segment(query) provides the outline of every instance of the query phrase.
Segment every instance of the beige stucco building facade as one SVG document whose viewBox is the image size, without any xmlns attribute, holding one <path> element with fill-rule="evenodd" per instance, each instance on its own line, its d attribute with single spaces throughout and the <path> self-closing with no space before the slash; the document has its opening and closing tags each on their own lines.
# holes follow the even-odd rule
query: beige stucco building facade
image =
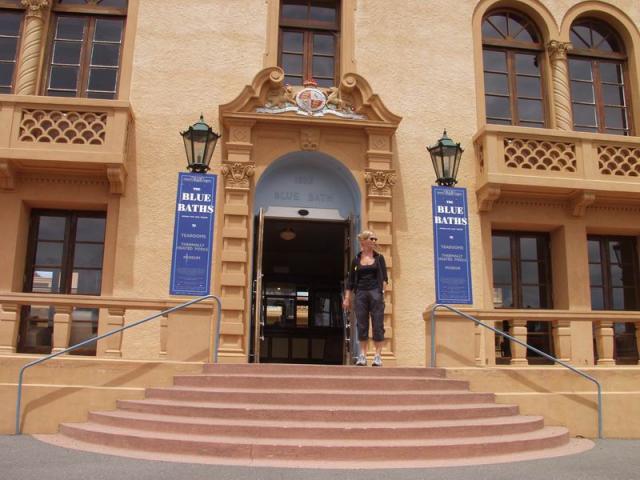
<svg viewBox="0 0 640 480">
<path fill-rule="evenodd" d="M 435 300 L 431 188 L 436 178 L 425 146 L 435 143 L 444 130 L 464 148 L 457 186 L 467 189 L 474 303 L 460 307 L 488 324 L 503 329 L 600 379 L 604 387 L 605 436 L 640 438 L 638 345 L 640 316 L 637 240 L 640 232 L 640 7 L 637 1 L 509 0 L 412 1 L 346 0 L 335 2 L 331 80 L 314 89 L 324 96 L 322 110 L 307 110 L 294 98 L 303 88 L 285 67 L 284 34 L 307 31 L 302 23 L 288 23 L 279 0 L 115 0 L 101 5 L 60 6 L 58 1 L 0 1 L 0 14 L 19 16 L 10 82 L 0 97 L 0 397 L 0 432 L 12 432 L 18 369 L 37 355 L 59 351 L 92 334 L 110 331 L 189 300 L 169 295 L 177 177 L 186 163 L 180 132 L 201 115 L 221 136 L 210 167 L 218 179 L 212 263 L 212 292 L 222 300 L 219 361 L 244 363 L 255 361 L 255 272 L 263 272 L 265 330 L 273 331 L 293 307 L 295 322 L 258 344 L 265 361 L 343 363 L 341 327 L 333 309 L 341 290 L 339 268 L 356 247 L 354 230 L 375 230 L 388 267 L 383 358 L 386 366 L 428 366 L 431 353 L 428 308 Z M 100 341 L 95 352 L 61 357 L 27 372 L 22 424 L 25 432 L 53 432 L 61 421 L 82 419 L 89 409 L 108 408 L 119 398 L 141 397 L 144 387 L 170 383 L 172 373 L 198 370 L 212 355 L 216 305 L 211 299 Z M 519 403 L 523 412 L 544 414 L 548 423 L 568 425 L 573 435 L 596 436 L 596 401 L 594 385 L 557 366 L 543 365 L 519 346 L 506 347 L 493 333 L 444 311 L 438 315 L 437 364 L 471 381 L 473 389 L 495 391 L 499 401 Z M 93 63 L 78 78 L 88 78 L 86 90 L 63 96 L 54 93 L 58 50 L 72 40 L 62 36 L 61 18 L 89 17 L 86 29 L 100 29 L 100 19 L 123 19 L 117 42 L 117 80 L 112 98 L 91 94 Z M 525 21 L 532 38 L 501 42 L 486 22 L 492 17 Z M 66 219 L 65 239 L 48 239 L 33 230 L 47 216 Z M 595 40 L 576 46 L 576 24 L 613 41 L 600 59 Z M 100 218 L 103 239 L 81 240 L 78 219 Z M 67 257 L 82 246 L 101 245 L 101 254 L 79 266 Z M 290 224 L 304 247 L 280 243 L 279 231 Z M 86 272 L 98 272 L 98 285 L 83 294 L 78 282 Z M 535 55 L 535 73 L 520 73 L 517 55 Z M 487 51 L 505 53 L 505 70 L 488 68 Z M 59 268 L 37 256 L 46 245 L 60 254 Z M 586 81 L 571 69 L 588 60 L 596 73 Z M 526 80 L 539 84 L 539 95 L 516 94 Z M 595 124 L 581 124 L 578 117 L 593 104 Z M 594 101 L 580 100 L 581 85 L 593 86 Z M 500 102 L 511 105 L 502 121 L 493 114 Z M 616 65 L 617 80 L 607 81 L 603 65 Z M 514 254 L 501 257 L 496 250 L 505 238 Z M 542 112 L 539 120 L 523 118 L 527 105 Z M 532 238 L 536 243 L 534 259 L 528 258 L 523 245 Z M 535 262 L 535 280 L 525 280 L 526 262 Z M 313 66 L 313 48 L 305 43 L 304 62 Z M 66 267 L 69 271 L 57 290 L 50 285 Z M 503 75 L 508 93 L 493 92 Z M 623 102 L 615 103 L 606 93 L 621 92 Z M 527 303 L 527 287 L 535 290 L 536 302 Z M 277 293 L 278 288 L 292 288 L 291 299 Z M 621 130 L 608 116 L 623 115 Z M 507 280 L 496 273 L 507 262 Z M 331 334 L 320 333 L 320 326 L 334 327 Z M 266 216 L 259 236 L 261 207 Z M 330 305 L 320 313 L 320 299 Z"/>
</svg>

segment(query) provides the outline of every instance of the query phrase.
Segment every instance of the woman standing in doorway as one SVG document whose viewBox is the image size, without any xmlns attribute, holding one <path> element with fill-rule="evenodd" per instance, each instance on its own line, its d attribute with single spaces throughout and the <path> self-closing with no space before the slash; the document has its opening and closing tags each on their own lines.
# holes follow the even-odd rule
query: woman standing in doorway
<svg viewBox="0 0 640 480">
<path fill-rule="evenodd" d="M 377 237 L 372 231 L 366 230 L 358 234 L 361 250 L 351 262 L 347 282 L 343 308 L 350 309 L 352 298 L 355 294 L 355 311 L 360 351 L 356 364 L 358 366 L 367 366 L 367 350 L 369 334 L 369 317 L 371 321 L 375 350 L 375 355 L 372 363 L 373 367 L 382 367 L 381 355 L 384 338 L 384 293 L 388 280 L 386 265 L 384 256 L 376 251 Z"/>
</svg>

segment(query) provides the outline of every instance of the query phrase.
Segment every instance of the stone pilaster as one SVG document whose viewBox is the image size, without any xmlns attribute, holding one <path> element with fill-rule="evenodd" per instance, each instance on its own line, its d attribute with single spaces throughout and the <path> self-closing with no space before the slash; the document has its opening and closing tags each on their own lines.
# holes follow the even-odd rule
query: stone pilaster
<svg viewBox="0 0 640 480">
<path fill-rule="evenodd" d="M 511 342 L 511 352 L 512 356 L 510 364 L 513 365 L 528 365 L 527 354 L 527 348 L 515 342 Z M 524 343 L 527 341 L 527 320 L 514 320 L 510 322 L 512 326 L 512 336 Z"/>
<path fill-rule="evenodd" d="M 252 179 L 256 166 L 251 160 L 252 147 L 251 134 L 253 122 L 235 121 L 229 125 L 228 141 L 226 142 L 227 156 L 222 166 L 221 173 L 224 180 L 224 197 L 221 230 L 221 257 L 220 290 L 222 305 L 222 317 L 219 353 L 223 360 L 225 356 L 246 356 L 245 340 L 250 334 L 246 311 L 251 292 L 250 264 L 252 243 L 250 238 L 251 224 L 253 217 L 250 207 L 252 195 Z"/>
<path fill-rule="evenodd" d="M 53 334 L 53 344 L 52 353 L 57 353 L 69 347 L 72 322 L 72 316 L 73 306 L 56 306 L 55 308 Z"/>
<path fill-rule="evenodd" d="M 613 357 L 614 345 L 614 335 L 613 322 L 607 321 L 601 321 L 597 323 L 595 330 L 596 345 L 598 356 L 597 366 L 611 366 L 615 365 L 615 361 Z"/>
<path fill-rule="evenodd" d="M 560 42 L 553 39 L 547 46 L 552 67 L 553 76 L 553 90 L 555 110 L 555 127 L 561 130 L 569 131 L 572 130 L 572 120 L 569 81 L 567 61 L 567 53 L 572 47 L 571 43 Z"/>
<path fill-rule="evenodd" d="M 17 342 L 20 319 L 20 306 L 16 304 L 0 304 L 0 355 L 5 354 L 11 354 L 16 353 Z"/>
<path fill-rule="evenodd" d="M 393 356 L 393 330 L 394 326 L 393 315 L 393 233 L 392 202 L 392 188 L 395 184 L 397 179 L 395 171 L 391 169 L 392 157 L 392 139 L 393 131 L 372 128 L 367 130 L 368 137 L 367 164 L 364 174 L 367 196 L 367 211 L 365 228 L 373 231 L 377 234 L 379 251 L 385 256 L 388 272 L 389 282 L 385 295 L 385 336 L 388 340 L 384 347 L 383 353 Z"/>
<path fill-rule="evenodd" d="M 15 92 L 19 95 L 35 95 L 38 75 L 38 69 L 42 50 L 43 40 L 43 34 L 45 18 L 49 8 L 50 0 L 21 0 L 22 6 L 26 7 L 26 20 L 24 29 L 22 49 L 16 80 L 16 87 Z"/>
</svg>

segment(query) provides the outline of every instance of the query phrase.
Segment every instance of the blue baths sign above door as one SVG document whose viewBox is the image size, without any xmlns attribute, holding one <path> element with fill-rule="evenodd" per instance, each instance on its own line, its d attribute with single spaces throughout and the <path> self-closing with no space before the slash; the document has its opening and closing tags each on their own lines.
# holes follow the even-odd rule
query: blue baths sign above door
<svg viewBox="0 0 640 480">
<path fill-rule="evenodd" d="M 435 283 L 436 287 L 436 302 L 444 304 L 473 304 L 470 259 L 469 231 L 466 189 L 460 188 L 432 186 L 432 195 L 434 240 Z"/>
<path fill-rule="evenodd" d="M 171 272 L 170 289 L 170 295 L 185 295 L 202 296 L 210 294 L 211 261 L 212 257 L 213 233 L 215 213 L 216 189 L 217 176 L 211 174 L 193 173 L 179 173 L 175 217 Z"/>
</svg>

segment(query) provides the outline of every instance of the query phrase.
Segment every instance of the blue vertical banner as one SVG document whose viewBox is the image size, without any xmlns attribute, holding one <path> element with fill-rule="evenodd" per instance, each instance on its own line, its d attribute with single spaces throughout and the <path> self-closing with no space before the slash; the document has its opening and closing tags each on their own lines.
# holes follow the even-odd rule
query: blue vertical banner
<svg viewBox="0 0 640 480">
<path fill-rule="evenodd" d="M 176 204 L 171 272 L 170 287 L 170 295 L 181 295 L 204 296 L 210 293 L 211 266 L 214 226 L 216 193 L 217 175 L 196 173 L 179 173 Z"/>
<path fill-rule="evenodd" d="M 436 302 L 444 304 L 473 304 L 470 258 L 469 229 L 466 189 L 462 188 L 432 186 L 432 198 L 434 238 L 434 253 L 436 296 Z"/>
</svg>

